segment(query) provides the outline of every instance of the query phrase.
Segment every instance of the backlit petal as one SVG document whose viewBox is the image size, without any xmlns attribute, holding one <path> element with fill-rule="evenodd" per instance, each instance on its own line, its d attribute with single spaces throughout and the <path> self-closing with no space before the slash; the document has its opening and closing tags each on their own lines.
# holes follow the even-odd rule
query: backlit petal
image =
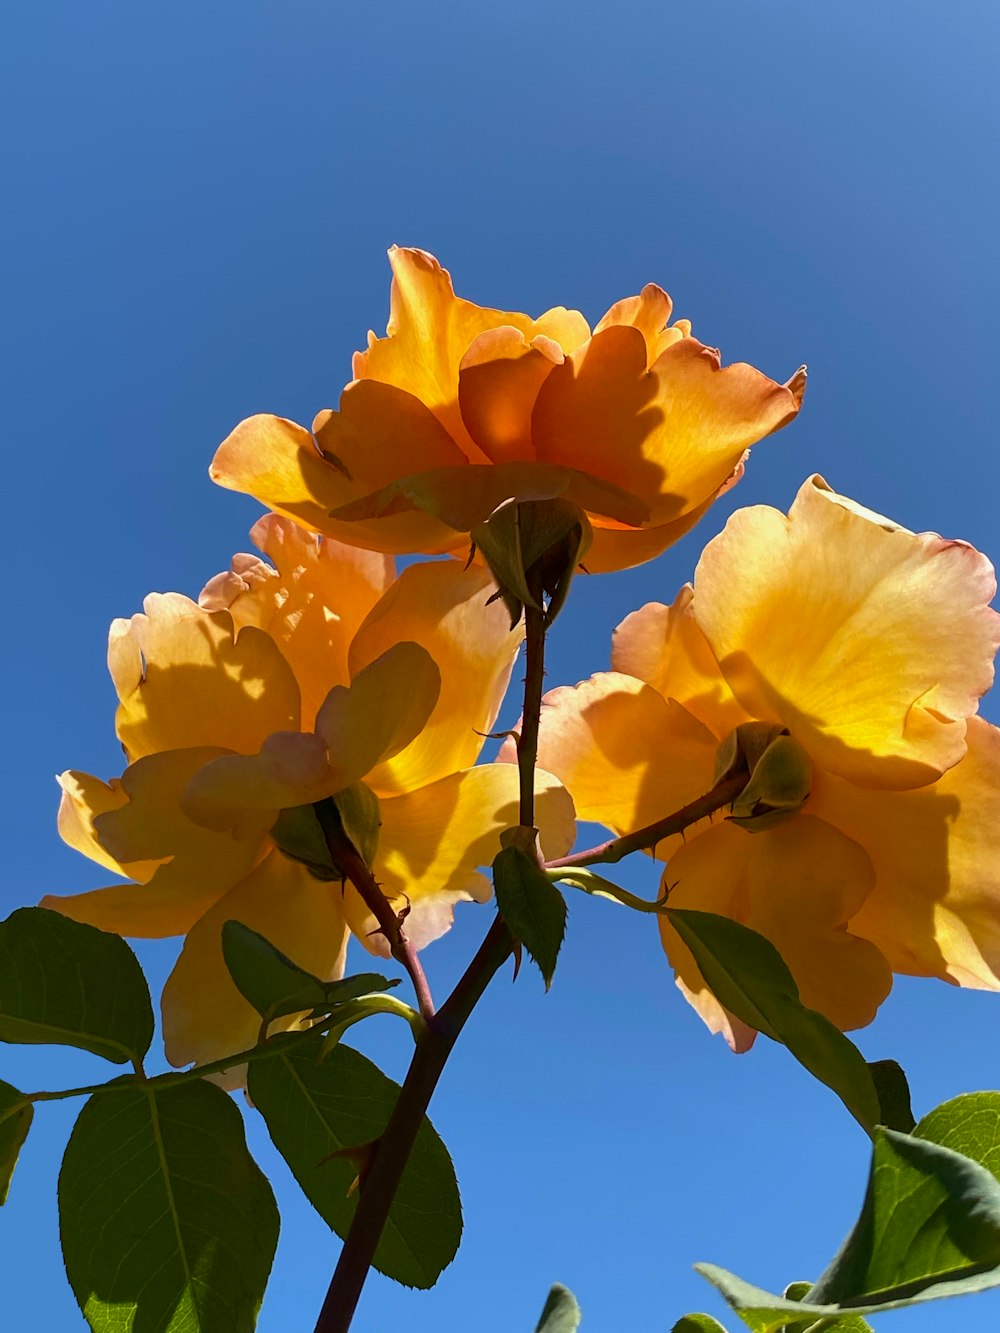
<svg viewBox="0 0 1000 1333">
<path fill-rule="evenodd" d="M 220 752 L 214 748 L 165 752 L 139 760 L 125 771 L 117 788 L 125 802 L 93 816 L 94 834 L 112 866 L 121 863 L 121 871 L 148 882 L 118 885 L 68 897 L 45 899 L 43 904 L 73 918 L 126 936 L 154 938 L 184 933 L 223 894 L 250 871 L 263 853 L 258 841 L 239 841 L 226 834 L 211 832 L 189 820 L 180 808 L 181 796 L 191 775 Z M 142 862 L 140 857 L 157 858 Z"/>
<path fill-rule="evenodd" d="M 531 422 L 538 459 L 571 466 L 612 482 L 649 502 L 653 525 L 674 521 L 706 501 L 726 481 L 750 445 L 789 422 L 800 406 L 795 394 L 744 363 L 721 368 L 718 353 L 687 337 L 665 350 L 648 370 L 646 342 L 639 328 L 612 324 L 550 373 L 540 390 Z"/>
<path fill-rule="evenodd" d="M 66 844 L 103 867 L 129 879 L 145 881 L 153 874 L 160 860 L 145 856 L 126 864 L 120 863 L 99 841 L 94 826 L 95 817 L 119 809 L 129 801 L 119 778 L 107 783 L 84 772 L 68 770 L 56 778 L 62 791 L 57 821 L 59 834 Z"/>
<path fill-rule="evenodd" d="M 374 873 L 397 907 L 411 906 L 403 930 L 420 947 L 445 931 L 450 923 L 452 904 L 469 900 L 482 901 L 490 895 L 489 883 L 478 870 L 489 865 L 500 850 L 500 833 L 518 824 L 518 772 L 512 764 L 486 764 L 452 775 L 420 789 L 382 801 L 382 829 Z M 571 847 L 576 830 L 572 802 L 563 787 L 547 772 L 536 770 L 536 818 L 543 853 L 548 859 L 564 855 Z M 365 946 L 377 953 L 385 944 L 381 936 L 369 936 L 375 921 L 351 922 Z"/>
<path fill-rule="evenodd" d="M 858 844 L 822 820 L 802 815 L 765 832 L 749 833 L 723 821 L 688 841 L 672 858 L 663 876 L 671 907 L 711 912 L 738 920 L 774 943 L 797 983 L 803 1004 L 820 1012 L 845 1031 L 869 1024 L 891 988 L 891 971 L 885 958 L 873 944 L 848 930 L 848 923 L 872 888 L 875 877 L 868 855 Z M 686 993 L 698 998 L 707 990 L 693 959 L 665 918 L 659 920 L 664 945 Z M 745 1046 L 745 1034 L 733 1033 L 737 1046 Z M 712 1020 L 711 1001 L 705 1013 Z"/>
<path fill-rule="evenodd" d="M 464 424 L 485 457 L 494 463 L 535 458 L 531 437 L 531 415 L 540 387 L 555 365 L 561 363 L 563 355 L 558 346 L 545 340 L 527 341 L 521 331 L 509 326 L 502 326 L 483 333 L 475 339 L 462 359 L 459 376 L 459 402 Z"/>
<path fill-rule="evenodd" d="M 559 778 L 570 792 L 580 819 L 601 823 L 618 835 L 635 830 L 672 813 L 712 788 L 717 741 L 710 731 L 675 701 L 667 701 L 651 687 L 631 677 L 615 673 L 601 673 L 574 687 L 555 689 L 543 699 L 538 756 L 539 765 Z M 656 855 L 669 856 L 674 840 L 658 845 Z"/>
<path fill-rule="evenodd" d="M 704 551 L 695 576 L 695 613 L 736 696 L 755 717 L 785 723 L 819 766 L 862 785 L 901 788 L 923 785 L 957 762 L 965 751 L 965 720 L 991 682 L 1000 618 L 987 607 L 997 587 L 990 562 L 968 545 L 929 534 L 916 535 L 834 494 L 819 477 L 804 484 L 788 515 L 763 506 L 738 511 Z"/>
<path fill-rule="evenodd" d="M 273 416 L 261 415 L 242 421 L 218 449 L 209 474 L 219 485 L 252 495 L 269 508 L 296 520 L 300 524 L 349 544 L 387 552 L 418 550 L 447 551 L 457 544 L 455 535 L 427 514 L 412 512 L 365 522 L 342 523 L 330 518 L 330 511 L 364 494 L 364 488 L 354 483 L 338 462 L 323 458 L 311 433 L 293 422 Z"/>
<path fill-rule="evenodd" d="M 330 765 L 345 776 L 339 787 L 348 786 L 402 752 L 422 731 L 435 710 L 441 691 L 441 672 L 426 649 L 413 641 L 396 642 L 354 673 L 350 688 L 336 687 L 328 696 L 317 715 L 317 732 L 327 744 Z"/>
<path fill-rule="evenodd" d="M 256 545 L 269 556 L 275 568 L 246 554 L 234 557 L 231 571 L 210 581 L 198 601 L 206 610 L 229 610 L 238 629 L 254 624 L 276 641 L 294 673 L 302 695 L 302 728 L 311 729 L 320 704 L 333 685 L 349 683 L 348 649 L 355 632 L 394 580 L 392 557 L 316 536 L 287 518 L 272 513 L 259 520 L 250 533 Z"/>
<path fill-rule="evenodd" d="M 691 585 L 684 585 L 671 607 L 658 603 L 650 603 L 628 616 L 614 631 L 612 643 L 612 670 L 644 680 L 666 699 L 676 699 L 720 740 L 750 717 L 735 698 L 693 614 Z"/>
<path fill-rule="evenodd" d="M 208 613 L 184 596 L 172 594 L 152 594 L 144 600 L 145 613 L 113 624 L 109 662 L 120 701 L 116 722 L 118 735 L 132 760 L 161 750 L 209 746 L 253 753 L 270 732 L 299 726 L 299 693 L 291 669 L 271 637 L 251 625 L 236 636 L 229 612 Z"/>
<path fill-rule="evenodd" d="M 269 830 L 279 810 L 322 800 L 361 777 L 352 767 L 347 774 L 330 763 L 324 739 L 312 733 L 278 732 L 267 738 L 256 755 L 226 755 L 206 763 L 190 778 L 182 798 L 183 809 L 191 820 L 207 829 L 235 834 L 233 841 L 247 841 Z"/>
<path fill-rule="evenodd" d="M 968 720 L 968 754 L 934 785 L 903 793 L 864 790 L 822 774 L 806 807 L 843 830 L 866 849 L 875 867 L 876 885 L 851 923 L 851 930 L 875 942 L 899 973 L 940 977 L 970 987 L 1000 990 L 1000 858 L 997 854 L 997 831 L 1000 826 L 1000 730 L 977 717 Z"/>
<path fill-rule="evenodd" d="M 386 338 L 371 340 L 367 350 L 355 355 L 354 377 L 381 381 L 407 391 L 429 406 L 457 442 L 468 443 L 458 404 L 459 365 L 475 337 L 500 325 L 513 326 L 529 340 L 540 334 L 560 343 L 566 352 L 589 335 L 589 326 L 578 312 L 557 308 L 535 320 L 525 315 L 482 307 L 456 297 L 450 275 L 431 254 L 416 249 L 394 247 L 388 252 L 393 271 L 391 309 Z"/>
<path fill-rule="evenodd" d="M 227 920 L 237 920 L 257 931 L 300 966 L 325 980 L 342 976 L 346 936 L 339 884 L 316 881 L 302 866 L 273 851 L 262 864 L 221 899 L 189 932 L 180 956 L 165 985 L 162 998 L 163 1027 L 167 1058 L 172 1064 L 205 1063 L 250 1048 L 257 1040 L 261 1019 L 232 983 L 221 952 L 221 928 Z M 300 1019 L 294 1016 L 274 1022 L 271 1031 L 298 1026 Z"/>
<path fill-rule="evenodd" d="M 495 587 L 489 574 L 479 567 L 464 570 L 454 561 L 435 561 L 410 566 L 376 606 L 355 637 L 350 650 L 350 669 L 355 674 L 395 644 L 408 640 L 425 648 L 440 671 L 440 695 L 428 722 L 408 747 L 370 772 L 367 780 L 376 792 L 386 795 L 413 789 L 474 765 L 483 744 L 483 735 L 493 728 L 523 636 L 523 630 L 510 631 L 508 613 L 500 601 L 487 605 Z"/>
<path fill-rule="evenodd" d="M 594 334 L 613 326 L 629 326 L 637 328 L 643 336 L 647 347 L 647 364 L 651 364 L 662 349 L 659 345 L 659 339 L 671 314 L 672 303 L 668 294 L 657 285 L 652 283 L 646 285 L 638 296 L 626 298 L 615 303 L 595 326 Z"/>
</svg>

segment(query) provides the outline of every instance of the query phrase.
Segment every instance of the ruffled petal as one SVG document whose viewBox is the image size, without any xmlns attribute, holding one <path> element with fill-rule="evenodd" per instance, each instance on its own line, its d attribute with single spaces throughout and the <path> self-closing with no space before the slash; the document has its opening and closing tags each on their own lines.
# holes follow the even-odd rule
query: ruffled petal
<svg viewBox="0 0 1000 1333">
<path fill-rule="evenodd" d="M 183 793 L 182 808 L 191 821 L 218 834 L 233 833 L 232 841 L 247 842 L 270 830 L 279 810 L 314 803 L 357 781 L 362 774 L 331 763 L 325 741 L 314 733 L 278 732 L 266 739 L 257 755 L 227 755 L 211 760 L 193 774 Z"/>
<path fill-rule="evenodd" d="M 117 733 L 131 760 L 163 750 L 210 746 L 252 753 L 270 733 L 299 726 L 299 692 L 292 671 L 271 637 L 251 625 L 237 635 L 229 612 L 209 613 L 184 596 L 173 594 L 151 594 L 144 602 L 145 614 L 113 622 L 109 645 L 109 665 L 120 701 L 116 719 Z"/>
<path fill-rule="evenodd" d="M 751 719 L 735 698 L 693 614 L 693 587 L 684 585 L 671 607 L 658 603 L 650 603 L 628 616 L 614 631 L 612 642 L 612 670 L 645 681 L 666 699 L 675 699 L 721 740 L 737 726 Z"/>
<path fill-rule="evenodd" d="M 349 688 L 338 687 L 332 690 L 317 715 L 317 733 L 326 741 L 331 765 L 346 777 L 340 787 L 353 783 L 401 753 L 425 729 L 438 703 L 441 689 L 441 671 L 426 649 L 414 641 L 396 642 L 355 672 Z"/>
<path fill-rule="evenodd" d="M 236 920 L 257 931 L 300 966 L 327 981 L 343 975 L 346 936 L 340 884 L 316 881 L 302 866 L 273 851 L 260 866 L 222 898 L 190 930 L 178 960 L 165 985 L 162 997 L 163 1028 L 167 1059 L 175 1066 L 209 1062 L 247 1049 L 256 1043 L 260 1025 L 259 1017 L 230 979 L 221 951 L 221 929 L 227 920 Z M 272 1023 L 271 1031 L 300 1026 L 301 1016 L 292 1016 Z"/>
<path fill-rule="evenodd" d="M 969 987 L 1000 990 L 1000 857 L 996 854 L 1000 814 L 1000 730 L 977 717 L 968 721 L 967 756 L 932 786 L 905 792 L 868 791 L 821 774 L 806 808 L 840 828 L 865 848 L 875 867 L 876 885 L 850 924 L 851 931 L 873 941 L 898 973 L 938 977 Z"/>
<path fill-rule="evenodd" d="M 95 845 L 103 850 L 109 866 L 146 882 L 117 885 L 71 896 L 45 898 L 44 905 L 80 921 L 127 936 L 155 938 L 185 933 L 217 899 L 249 872 L 264 853 L 258 841 L 240 841 L 193 824 L 179 808 L 183 791 L 191 776 L 220 752 L 214 748 L 165 752 L 139 760 L 125 771 L 116 790 L 125 800 L 91 816 Z"/>
<path fill-rule="evenodd" d="M 494 589 L 489 572 L 475 566 L 465 570 L 452 560 L 411 565 L 370 614 L 351 644 L 349 661 L 352 673 L 357 673 L 395 644 L 408 640 L 425 648 L 440 671 L 440 695 L 428 722 L 406 748 L 369 772 L 367 782 L 380 795 L 408 791 L 474 765 L 497 716 L 523 636 L 523 630 L 510 631 L 508 613 L 499 600 L 487 605 Z"/>
<path fill-rule="evenodd" d="M 573 799 L 579 818 L 605 825 L 619 836 L 667 816 L 712 788 L 717 741 L 710 731 L 677 702 L 667 701 L 651 687 L 632 677 L 613 673 L 601 673 L 574 687 L 561 687 L 544 696 L 537 762 L 563 782 Z M 656 855 L 668 857 L 677 838 L 658 845 Z M 507 747 L 505 757 L 513 759 L 513 748 Z"/>
<path fill-rule="evenodd" d="M 651 364 L 664 348 L 659 343 L 672 310 L 672 303 L 668 294 L 656 284 L 649 283 L 645 286 L 639 295 L 619 300 L 609 309 L 594 328 L 595 335 L 609 327 L 628 326 L 637 328 L 643 336 L 647 349 L 647 365 Z"/>
<path fill-rule="evenodd" d="M 688 337 L 668 347 L 647 370 L 647 345 L 640 328 L 619 324 L 606 327 L 546 377 L 533 411 L 532 430 L 538 459 L 576 468 L 611 482 L 649 503 L 653 525 L 672 522 L 707 501 L 725 482 L 751 445 L 785 424 L 797 414 L 801 396 L 742 363 L 722 368 L 717 352 Z"/>
<path fill-rule="evenodd" d="M 366 522 L 340 522 L 330 517 L 330 511 L 355 500 L 366 491 L 350 478 L 339 459 L 323 456 L 311 433 L 295 423 L 275 416 L 262 415 L 243 420 L 219 447 L 210 469 L 211 480 L 227 488 L 250 494 L 270 508 L 311 529 L 352 545 L 385 552 L 427 551 L 432 553 L 454 549 L 459 543 L 454 532 L 426 514 L 412 511 Z M 321 432 L 328 416 L 316 419 Z"/>
<path fill-rule="evenodd" d="M 463 421 L 471 437 L 487 459 L 495 463 L 535 458 L 531 437 L 531 415 L 540 387 L 555 365 L 562 362 L 563 354 L 559 346 L 546 339 L 534 339 L 530 344 L 521 332 L 513 327 L 501 326 L 481 334 L 474 340 L 462 360 L 459 373 L 459 403 Z"/>
<path fill-rule="evenodd" d="M 500 326 L 512 326 L 529 340 L 540 334 L 559 343 L 568 352 L 589 335 L 589 327 L 580 313 L 556 307 L 535 320 L 522 314 L 482 307 L 456 297 L 450 275 L 432 255 L 418 249 L 392 247 L 388 253 L 393 271 L 390 314 L 386 339 L 370 337 L 368 349 L 354 356 L 355 379 L 369 379 L 392 385 L 417 397 L 430 408 L 457 442 L 471 446 L 458 406 L 459 365 L 471 344 L 480 334 Z"/>
<path fill-rule="evenodd" d="M 867 787 L 907 788 L 930 782 L 960 759 L 965 750 L 965 721 L 993 679 L 992 659 L 1000 639 L 1000 618 L 988 606 L 997 586 L 990 563 L 970 546 L 928 534 L 916 535 L 832 493 L 816 476 L 804 484 L 787 517 L 765 506 L 738 511 L 703 553 L 695 577 L 695 614 L 737 698 L 756 717 L 785 723 L 820 767 Z"/>
<path fill-rule="evenodd" d="M 237 555 L 230 571 L 211 580 L 199 598 L 199 605 L 210 611 L 229 610 L 238 630 L 250 624 L 266 631 L 277 643 L 294 673 L 302 695 L 302 727 L 311 730 L 319 706 L 333 685 L 349 683 L 348 651 L 352 638 L 368 614 L 395 580 L 391 556 L 350 546 L 331 539 L 321 539 L 284 516 L 270 514 L 259 520 L 250 533 L 254 543 L 272 559 L 275 568 L 250 555 Z"/>
<path fill-rule="evenodd" d="M 822 820 L 801 815 L 765 832 L 751 833 L 722 822 L 689 840 L 672 858 L 663 876 L 671 907 L 711 912 L 739 921 L 772 941 L 795 978 L 803 1003 L 819 1011 L 844 1031 L 868 1025 L 892 986 L 889 963 L 874 945 L 847 927 L 874 884 L 875 872 L 864 848 Z M 708 992 L 692 957 L 665 917 L 660 919 L 661 937 L 684 990 L 715 1030 L 727 1030 L 719 1021 L 720 1006 Z M 747 1030 L 738 1025 L 726 1033 L 731 1045 L 745 1050 Z"/>
<path fill-rule="evenodd" d="M 421 947 L 450 926 L 453 904 L 462 901 L 483 901 L 490 896 L 490 885 L 477 868 L 490 865 L 500 850 L 500 834 L 518 823 L 518 772 L 512 764 L 486 764 L 452 775 L 420 789 L 382 801 L 382 826 L 374 873 L 396 905 L 410 907 L 404 926 L 407 937 Z M 575 833 L 574 813 L 571 798 L 554 777 L 539 768 L 535 776 L 536 821 L 545 858 L 561 857 L 571 848 Z M 352 916 L 351 925 L 362 942 L 374 953 L 384 949 L 384 938 L 374 933 L 375 921 L 366 915 Z"/>
<path fill-rule="evenodd" d="M 126 878 L 145 882 L 151 877 L 160 862 L 145 856 L 123 865 L 99 841 L 94 825 L 94 818 L 122 808 L 129 800 L 120 779 L 113 779 L 108 783 L 80 771 L 68 770 L 57 777 L 62 792 L 57 820 L 59 834 L 67 845 L 109 870 Z"/>
</svg>

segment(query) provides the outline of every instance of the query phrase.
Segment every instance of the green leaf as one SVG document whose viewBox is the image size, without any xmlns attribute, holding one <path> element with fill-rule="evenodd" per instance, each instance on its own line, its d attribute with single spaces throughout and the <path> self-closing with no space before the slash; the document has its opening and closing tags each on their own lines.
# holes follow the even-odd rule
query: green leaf
<svg viewBox="0 0 1000 1333">
<path fill-rule="evenodd" d="M 550 1290 L 534 1333 L 575 1333 L 582 1321 L 582 1313 L 575 1298 L 568 1288 L 557 1282 Z"/>
<path fill-rule="evenodd" d="M 715 1285 L 754 1333 L 779 1333 L 806 1328 L 819 1319 L 837 1319 L 842 1322 L 822 1327 L 853 1329 L 843 1321 L 941 1298 L 1000 1286 L 1000 1184 L 984 1166 L 944 1146 L 880 1127 L 874 1135 L 872 1166 L 865 1200 L 857 1225 L 823 1275 L 800 1303 L 774 1296 L 713 1265 L 695 1265 L 699 1272 Z"/>
<path fill-rule="evenodd" d="M 867 1063 L 874 1083 L 880 1106 L 880 1124 L 903 1133 L 909 1133 L 914 1129 L 915 1121 L 911 1107 L 910 1091 L 905 1073 L 896 1060 L 887 1059 Z"/>
<path fill-rule="evenodd" d="M 925 1115 L 913 1130 L 914 1135 L 963 1154 L 980 1164 L 1000 1181 L 1000 1092 L 985 1091 L 965 1094 L 944 1103 Z"/>
<path fill-rule="evenodd" d="M 498 910 L 513 937 L 523 945 L 539 967 L 548 990 L 551 985 L 557 958 L 565 932 L 567 909 L 563 896 L 537 863 L 516 846 L 507 846 L 498 854 L 493 863 L 493 878 Z"/>
<path fill-rule="evenodd" d="M 250 1065 L 247 1092 L 266 1123 L 272 1139 L 314 1207 L 337 1234 L 345 1237 L 356 1209 L 356 1193 L 348 1193 L 358 1174 L 358 1164 L 345 1150 L 358 1149 L 357 1159 L 383 1131 L 399 1095 L 399 1088 L 370 1061 L 350 1047 L 338 1044 L 323 1055 L 325 1040 L 319 1033 L 314 1040 L 292 1044 L 282 1053 Z M 462 1229 L 461 1205 L 453 1167 L 448 1151 L 426 1117 L 420 1128 L 373 1262 L 379 1271 L 411 1287 L 430 1288 L 457 1251 Z"/>
<path fill-rule="evenodd" d="M 254 1327 L 277 1243 L 279 1218 L 269 1184 L 247 1152 L 241 1115 L 229 1097 L 216 1086 L 200 1080 L 160 1088 L 155 1080 L 95 1095 L 86 1103 L 70 1138 L 59 1177 L 59 1203 L 62 1246 L 69 1281 L 94 1333 L 249 1333 Z"/>
<path fill-rule="evenodd" d="M 854 1044 L 825 1017 L 802 1004 L 795 981 L 777 950 L 767 939 L 739 923 L 722 916 L 690 910 L 667 909 L 666 915 L 693 955 L 705 981 L 720 1002 L 737 1017 L 784 1046 L 816 1078 L 832 1089 L 869 1135 L 880 1120 L 881 1110 L 871 1071 Z"/>
<path fill-rule="evenodd" d="M 702 1313 L 686 1314 L 672 1326 L 671 1333 L 727 1333 L 726 1328 L 711 1316 Z"/>
<path fill-rule="evenodd" d="M 151 1044 L 154 1026 L 148 987 L 135 955 L 121 938 L 44 908 L 21 908 L 0 924 L 0 1041 L 24 1044 L 52 1043 L 79 1047 L 115 1063 L 140 1062 Z"/>
<path fill-rule="evenodd" d="M 585 867 L 572 867 L 545 872 L 552 882 L 565 882 L 594 896 L 604 898 L 644 913 L 662 914 L 667 900 L 664 897 L 655 901 L 650 901 L 633 894 L 615 884 L 611 881 Z"/>
<path fill-rule="evenodd" d="M 33 1116 L 33 1105 L 16 1089 L 7 1083 L 0 1081 L 0 1206 L 6 1202 L 12 1176 L 22 1146 L 29 1130 Z"/>
<path fill-rule="evenodd" d="M 224 923 L 221 934 L 223 957 L 236 987 L 266 1023 L 283 1016 L 304 1011 L 328 1012 L 348 1001 L 398 985 L 398 980 L 390 980 L 379 974 L 366 973 L 326 983 L 297 965 L 263 936 L 235 920 Z"/>
<path fill-rule="evenodd" d="M 237 920 L 229 920 L 222 926 L 221 941 L 223 957 L 234 984 L 265 1022 L 293 1013 L 313 1010 L 324 1003 L 325 993 L 323 983 L 307 971 L 301 968 L 257 932 Z"/>
</svg>

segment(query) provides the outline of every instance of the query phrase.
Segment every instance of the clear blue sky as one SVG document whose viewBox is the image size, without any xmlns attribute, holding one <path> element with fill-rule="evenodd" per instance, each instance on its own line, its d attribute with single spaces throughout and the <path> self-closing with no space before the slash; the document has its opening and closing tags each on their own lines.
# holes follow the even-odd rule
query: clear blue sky
<svg viewBox="0 0 1000 1333">
<path fill-rule="evenodd" d="M 220 0 L 206 5 L 9 0 L 0 19 L 0 245 L 6 474 L 3 912 L 50 892 L 95 887 L 98 873 L 56 841 L 54 772 L 71 765 L 110 776 L 121 769 L 103 660 L 106 625 L 153 589 L 193 592 L 246 543 L 256 504 L 212 487 L 205 472 L 215 446 L 241 416 L 268 409 L 302 420 L 335 403 L 355 347 L 387 317 L 389 243 L 432 249 L 472 300 L 535 312 L 565 302 L 596 318 L 614 299 L 660 281 L 702 339 L 781 378 L 808 360 L 811 385 L 800 421 L 758 448 L 746 480 L 694 535 L 653 565 L 616 578 L 582 580 L 554 639 L 550 680 L 570 683 L 606 665 L 612 625 L 647 599 L 669 600 L 735 503 L 788 503 L 808 472 L 912 527 L 963 537 L 1000 558 L 997 521 L 1000 328 L 996 228 L 1000 13 L 986 0 L 848 0 L 836 5 L 787 0 L 628 0 L 386 1 Z M 357 1331 L 529 1333 L 552 1280 L 576 1289 L 588 1333 L 665 1329 L 687 1309 L 720 1309 L 689 1263 L 711 1259 L 769 1287 L 818 1274 L 854 1217 L 866 1175 L 865 1139 L 836 1101 L 767 1042 L 740 1059 L 709 1037 L 676 992 L 648 920 L 590 901 L 574 902 L 568 942 L 551 995 L 528 968 L 515 988 L 499 979 L 458 1049 L 432 1114 L 456 1160 L 465 1200 L 467 1241 L 435 1292 L 414 1295 L 372 1278 Z M 861 1042 L 869 1056 L 897 1056 L 909 1072 L 918 1112 L 965 1089 L 997 1086 L 999 997 L 904 981 Z M 65 1103 L 39 1115 L 2 1216 L 7 1324 L 63 1333 L 83 1328 L 57 1260 L 55 1164 L 71 1118 Z M 285 1226 L 260 1327 L 267 1333 L 311 1328 L 337 1248 L 250 1120 L 252 1142 L 275 1179 Z M 89 1056 L 0 1049 L 0 1076 L 23 1086 L 100 1076 Z M 492 909 L 471 909 L 425 960 L 439 990 L 473 951 Z M 1000 1318 L 999 1297 L 885 1317 L 886 1330 L 938 1331 L 960 1317 L 983 1327 Z M 379 1032 L 370 1045 L 398 1073 L 404 1050 Z M 142 951 L 162 978 L 172 945 Z"/>
</svg>

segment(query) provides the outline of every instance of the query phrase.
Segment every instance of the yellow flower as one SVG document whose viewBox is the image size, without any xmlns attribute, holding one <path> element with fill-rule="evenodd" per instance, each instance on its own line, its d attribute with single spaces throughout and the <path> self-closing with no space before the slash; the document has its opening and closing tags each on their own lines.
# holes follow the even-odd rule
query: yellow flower
<svg viewBox="0 0 1000 1333">
<path fill-rule="evenodd" d="M 288 420 L 260 414 L 241 423 L 219 448 L 211 470 L 212 478 L 341 541 L 389 552 L 449 552 L 468 548 L 468 532 L 508 499 L 543 500 L 563 496 L 588 512 L 595 531 L 586 566 L 595 572 L 634 566 L 659 554 L 693 525 L 721 491 L 739 478 L 749 446 L 788 423 L 798 412 L 805 384 L 804 368 L 781 386 L 743 362 L 722 369 L 719 353 L 695 340 L 685 319 L 670 325 L 671 299 L 655 284 L 611 307 L 592 332 L 582 314 L 558 306 L 537 318 L 480 307 L 455 296 L 449 272 L 422 250 L 393 248 L 389 253 L 394 275 L 387 337 L 369 336 L 368 348 L 354 356 L 353 379 L 341 396 L 339 410 L 319 413 L 310 432 Z"/>
<path fill-rule="evenodd" d="M 269 514 L 254 527 L 253 539 L 274 565 L 247 554 L 234 557 L 231 570 L 210 581 L 197 604 L 177 594 L 148 597 L 144 614 L 112 625 L 108 657 L 119 698 L 117 726 L 130 766 L 108 785 L 84 773 L 64 773 L 59 829 L 67 842 L 107 868 L 135 880 L 67 898 L 46 898 L 44 905 L 103 928 L 138 937 L 187 936 L 162 998 L 167 1057 L 175 1064 L 208 1061 L 252 1045 L 259 1021 L 230 981 L 221 956 L 220 927 L 233 918 L 257 930 L 303 967 L 327 979 L 341 974 L 348 926 L 371 952 L 387 952 L 385 941 L 354 888 L 319 877 L 279 848 L 271 832 L 280 811 L 322 799 L 362 781 L 378 799 L 381 823 L 373 873 L 397 908 L 409 907 L 404 932 L 418 949 L 449 927 L 455 902 L 489 897 L 489 883 L 478 870 L 499 851 L 501 831 L 518 822 L 517 775 L 506 764 L 475 764 L 495 718 L 520 644 L 500 604 L 488 605 L 489 577 L 448 560 L 412 566 L 396 579 L 389 558 L 313 537 L 288 519 Z M 567 849 L 573 838 L 573 806 L 556 780 L 540 773 L 538 811 L 543 843 L 551 856 Z"/>
<path fill-rule="evenodd" d="M 805 1001 L 846 1030 L 869 1023 L 891 986 L 891 972 L 940 977 L 962 985 L 1000 990 L 1000 731 L 973 715 L 992 680 L 1000 617 L 988 607 L 997 586 L 990 562 L 965 543 L 912 533 L 834 493 L 816 476 L 804 484 L 787 517 L 768 506 L 739 510 L 701 556 L 694 580 L 670 607 L 653 603 L 630 615 L 615 632 L 611 672 L 549 695 L 543 712 L 540 763 L 565 781 L 582 819 L 599 821 L 621 835 L 653 822 L 711 789 L 719 747 L 744 723 L 763 723 L 788 732 L 812 770 L 805 803 L 740 824 L 720 818 L 658 846 L 671 905 L 710 911 L 736 918 L 772 940 L 789 965 Z M 723 1031 L 734 1049 L 745 1049 L 756 1035 L 718 1005 L 677 935 L 662 921 L 662 937 L 682 989 L 714 1032 Z"/>
</svg>

